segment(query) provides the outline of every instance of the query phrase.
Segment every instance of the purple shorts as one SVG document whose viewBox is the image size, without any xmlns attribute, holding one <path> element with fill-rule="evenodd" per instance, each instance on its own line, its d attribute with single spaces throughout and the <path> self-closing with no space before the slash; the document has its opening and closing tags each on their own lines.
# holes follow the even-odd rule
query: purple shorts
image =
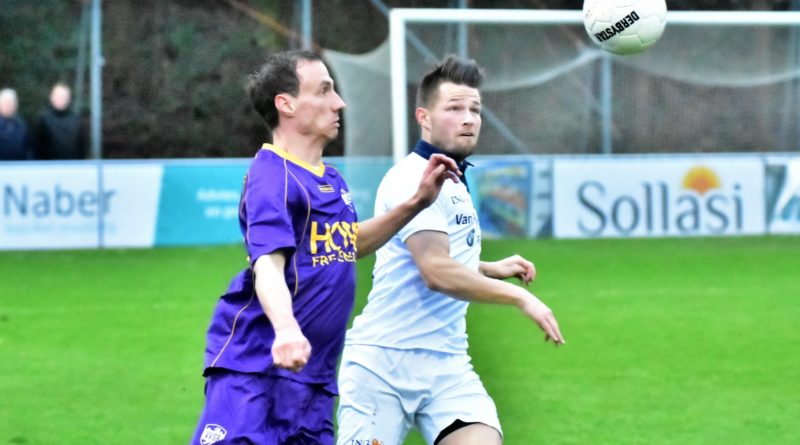
<svg viewBox="0 0 800 445">
<path fill-rule="evenodd" d="M 276 445 L 330 445 L 334 443 L 333 413 L 335 396 L 318 385 L 310 385 L 275 376 L 242 373 L 218 369 L 208 375 L 206 383 L 206 401 L 191 445 L 231 444 Z"/>
</svg>

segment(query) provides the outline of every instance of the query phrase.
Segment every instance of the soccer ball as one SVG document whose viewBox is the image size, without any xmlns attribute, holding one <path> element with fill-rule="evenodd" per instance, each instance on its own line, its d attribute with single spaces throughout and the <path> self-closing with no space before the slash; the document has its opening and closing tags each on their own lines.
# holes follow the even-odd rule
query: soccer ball
<svg viewBox="0 0 800 445">
<path fill-rule="evenodd" d="M 603 49 L 615 54 L 625 55 L 639 53 L 654 45 L 663 33 L 666 23 L 666 15 L 667 9 L 665 0 L 584 0 L 583 9 L 585 28 L 591 39 Z"/>
</svg>

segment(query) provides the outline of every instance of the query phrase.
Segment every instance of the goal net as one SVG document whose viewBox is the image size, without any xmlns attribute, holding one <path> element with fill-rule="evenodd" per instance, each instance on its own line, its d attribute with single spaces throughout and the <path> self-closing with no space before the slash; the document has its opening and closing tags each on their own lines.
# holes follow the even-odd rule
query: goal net
<svg viewBox="0 0 800 445">
<path fill-rule="evenodd" d="M 669 12 L 666 32 L 655 46 L 643 54 L 625 57 L 608 55 L 590 42 L 583 29 L 581 11 L 400 9 L 391 11 L 391 38 L 370 53 L 356 55 L 326 51 L 337 84 L 348 105 L 345 111 L 345 154 L 349 156 L 400 156 L 419 135 L 413 116 L 416 83 L 434 63 L 448 54 L 462 54 L 477 60 L 488 72 L 482 90 L 484 112 L 479 154 L 543 154 L 797 151 L 800 144 L 800 15 L 793 13 L 747 12 Z"/>
</svg>

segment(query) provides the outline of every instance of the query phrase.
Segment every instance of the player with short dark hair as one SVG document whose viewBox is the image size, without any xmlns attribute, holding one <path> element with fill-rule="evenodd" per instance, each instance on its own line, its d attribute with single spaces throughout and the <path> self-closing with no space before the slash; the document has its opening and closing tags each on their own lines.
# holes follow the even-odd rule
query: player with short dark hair
<svg viewBox="0 0 800 445">
<path fill-rule="evenodd" d="M 339 376 L 340 391 L 338 444 L 368 443 L 401 444 L 411 427 L 418 427 L 428 444 L 451 445 L 489 445 L 502 443 L 501 429 L 495 406 L 473 368 L 468 354 L 465 316 L 469 301 L 515 305 L 545 332 L 545 339 L 560 345 L 564 341 L 552 311 L 536 297 L 525 290 L 501 280 L 518 276 L 526 285 L 535 277 L 535 269 L 532 263 L 517 255 L 495 262 L 481 262 L 480 225 L 465 182 L 444 184 L 436 201 L 413 219 L 377 252 L 372 288 L 367 305 L 348 331 Z M 415 115 L 422 134 L 412 153 L 389 170 L 379 186 L 375 204 L 376 215 L 394 211 L 411 193 L 402 185 L 422 178 L 428 158 L 443 154 L 457 162 L 462 172 L 469 165 L 466 160 L 476 147 L 481 125 L 481 70 L 475 62 L 450 56 L 426 75 L 420 85 Z"/>
<path fill-rule="evenodd" d="M 345 107 L 321 58 L 311 52 L 293 51 L 273 55 L 251 76 L 248 91 L 254 106 L 272 131 L 273 144 L 265 144 L 257 153 L 246 176 L 240 206 L 240 222 L 250 265 L 234 278 L 216 306 L 208 332 L 205 357 L 206 403 L 191 444 L 333 444 L 333 402 L 337 391 L 335 368 L 343 345 L 344 333 L 354 300 L 356 259 L 374 252 L 415 215 L 434 200 L 446 179 L 458 172 L 455 162 L 443 156 L 432 158 L 414 194 L 394 210 L 359 224 L 347 184 L 336 170 L 322 161 L 323 147 L 339 133 L 339 112 Z"/>
<path fill-rule="evenodd" d="M 255 73 L 250 76 L 247 88 L 248 93 L 254 108 L 262 117 L 271 131 L 279 125 L 279 113 L 274 104 L 276 96 L 283 93 L 287 93 L 295 96 L 299 93 L 300 82 L 296 74 L 296 65 L 299 60 L 308 61 L 323 61 L 318 54 L 308 51 L 289 51 L 275 54 L 268 58 Z"/>
<path fill-rule="evenodd" d="M 454 57 L 448 57 L 439 65 L 426 74 L 420 82 L 417 93 L 417 107 L 426 108 L 430 107 L 438 98 L 440 84 L 447 82 L 468 87 L 478 90 L 483 82 L 484 74 L 483 70 L 477 64 L 464 61 Z"/>
</svg>

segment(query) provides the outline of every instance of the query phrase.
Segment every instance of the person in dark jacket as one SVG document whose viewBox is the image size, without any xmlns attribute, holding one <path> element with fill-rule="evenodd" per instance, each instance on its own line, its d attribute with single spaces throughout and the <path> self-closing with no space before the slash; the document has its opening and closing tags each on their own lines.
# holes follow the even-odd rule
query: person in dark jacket
<svg viewBox="0 0 800 445">
<path fill-rule="evenodd" d="M 17 93 L 12 89 L 4 89 L 0 91 L 0 161 L 9 160 L 27 160 L 32 159 L 32 153 L 30 139 L 28 129 L 23 120 L 17 115 L 18 105 Z"/>
<path fill-rule="evenodd" d="M 40 115 L 36 130 L 36 155 L 37 159 L 49 160 L 82 159 L 86 158 L 84 133 L 80 116 L 70 109 L 71 97 L 71 89 L 63 83 L 58 83 L 53 88 L 50 95 L 50 103 L 47 109 Z"/>
</svg>

